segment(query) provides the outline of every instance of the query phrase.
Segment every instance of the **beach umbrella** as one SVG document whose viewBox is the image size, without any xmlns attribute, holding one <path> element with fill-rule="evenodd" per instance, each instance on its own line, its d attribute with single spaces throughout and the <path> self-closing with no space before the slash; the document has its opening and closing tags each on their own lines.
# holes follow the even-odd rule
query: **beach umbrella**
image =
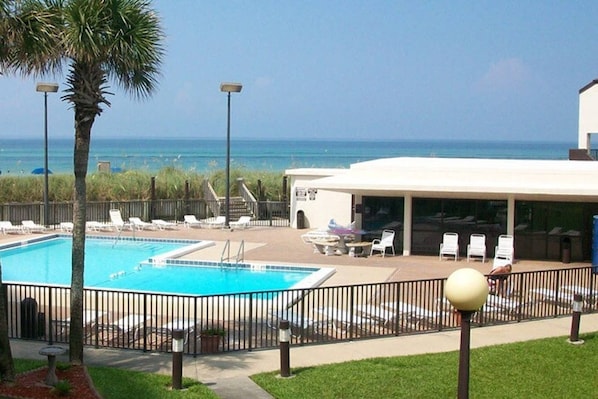
<svg viewBox="0 0 598 399">
<path fill-rule="evenodd" d="M 41 167 L 40 167 L 32 170 L 31 173 L 35 175 L 40 175 L 44 174 L 45 168 Z M 52 174 L 52 171 L 48 169 L 48 174 Z"/>
</svg>

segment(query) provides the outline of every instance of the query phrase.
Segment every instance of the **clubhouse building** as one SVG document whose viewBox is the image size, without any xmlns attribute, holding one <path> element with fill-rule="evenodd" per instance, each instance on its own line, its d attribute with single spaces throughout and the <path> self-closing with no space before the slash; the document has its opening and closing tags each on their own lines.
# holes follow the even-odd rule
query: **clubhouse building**
<svg viewBox="0 0 598 399">
<path fill-rule="evenodd" d="M 342 225 L 355 221 L 355 226 L 365 231 L 363 241 L 379 237 L 383 229 L 395 230 L 395 251 L 404 255 L 437 255 L 444 232 L 455 232 L 459 234 L 460 255 L 465 255 L 470 235 L 476 233 L 486 234 L 487 257 L 492 257 L 499 234 L 514 235 L 515 259 L 560 260 L 563 256 L 563 248 L 569 248 L 571 262 L 591 261 L 594 226 L 594 215 L 598 215 L 598 163 L 592 154 L 590 141 L 592 134 L 598 133 L 598 79 L 580 89 L 578 149 L 569 150 L 569 160 L 526 160 L 401 157 L 375 160 L 353 164 L 347 169 L 306 168 L 286 170 L 291 186 L 291 226 L 298 228 L 325 228 L 331 219 Z"/>
</svg>

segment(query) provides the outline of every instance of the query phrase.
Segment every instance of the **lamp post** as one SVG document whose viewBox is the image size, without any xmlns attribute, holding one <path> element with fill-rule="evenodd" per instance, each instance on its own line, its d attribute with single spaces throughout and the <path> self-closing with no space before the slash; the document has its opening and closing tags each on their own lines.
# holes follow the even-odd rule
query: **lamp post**
<svg viewBox="0 0 598 399">
<path fill-rule="evenodd" d="M 242 89 L 242 84 L 238 83 L 221 83 L 220 87 L 220 91 L 228 93 L 227 122 L 227 140 L 226 145 L 227 149 L 226 156 L 226 186 L 225 209 L 225 227 L 229 229 L 230 215 L 230 106 L 231 92 L 239 93 Z"/>
<path fill-rule="evenodd" d="M 48 169 L 48 128 L 47 105 L 47 94 L 57 92 L 59 87 L 57 83 L 37 83 L 35 91 L 44 93 L 44 190 L 43 194 L 44 206 L 44 213 L 43 224 L 48 227 L 49 223 L 48 215 L 49 211 L 49 192 Z"/>
<path fill-rule="evenodd" d="M 448 278 L 445 284 L 445 295 L 452 305 L 461 314 L 461 333 L 458 384 L 458 399 L 465 399 L 469 397 L 469 371 L 470 349 L 470 328 L 471 316 L 482 307 L 486 300 L 489 291 L 487 281 L 484 275 L 475 269 L 467 268 L 455 270 Z"/>
</svg>

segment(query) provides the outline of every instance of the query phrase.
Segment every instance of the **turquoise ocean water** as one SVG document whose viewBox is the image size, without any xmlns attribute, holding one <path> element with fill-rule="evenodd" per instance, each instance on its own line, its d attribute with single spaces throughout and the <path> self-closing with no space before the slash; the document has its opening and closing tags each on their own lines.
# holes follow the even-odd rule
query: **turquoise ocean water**
<svg viewBox="0 0 598 399">
<path fill-rule="evenodd" d="M 231 167 L 240 167 L 255 170 L 282 171 L 289 168 L 308 167 L 335 167 L 348 168 L 352 163 L 380 158 L 405 156 L 479 158 L 528 159 L 568 159 L 568 149 L 576 147 L 576 142 L 544 142 L 420 140 L 386 141 L 314 140 L 233 140 L 231 142 Z M 226 158 L 226 141 L 217 139 L 167 138 L 112 139 L 92 138 L 89 162 L 89 172 L 95 171 L 99 161 L 108 161 L 113 169 L 120 170 L 140 169 L 150 171 L 156 171 L 169 166 L 202 172 L 225 168 Z M 0 170 L 3 175 L 29 175 L 33 169 L 44 166 L 44 150 L 43 139 L 0 139 Z M 73 139 L 49 139 L 49 169 L 54 173 L 73 173 Z"/>
</svg>

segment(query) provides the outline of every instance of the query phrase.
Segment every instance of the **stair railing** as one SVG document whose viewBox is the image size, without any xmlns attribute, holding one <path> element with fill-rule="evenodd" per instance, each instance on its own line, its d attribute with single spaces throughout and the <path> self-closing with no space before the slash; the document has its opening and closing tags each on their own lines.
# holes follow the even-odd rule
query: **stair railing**
<svg viewBox="0 0 598 399">
<path fill-rule="evenodd" d="M 220 215 L 220 200 L 208 179 L 205 179 L 203 185 L 203 192 L 207 207 L 209 208 L 213 215 L 218 216 Z"/>
<path fill-rule="evenodd" d="M 239 194 L 244 200 L 246 205 L 249 209 L 252 217 L 256 217 L 258 213 L 258 203 L 256 199 L 246 185 L 243 178 L 238 178 L 237 181 Z"/>
</svg>

